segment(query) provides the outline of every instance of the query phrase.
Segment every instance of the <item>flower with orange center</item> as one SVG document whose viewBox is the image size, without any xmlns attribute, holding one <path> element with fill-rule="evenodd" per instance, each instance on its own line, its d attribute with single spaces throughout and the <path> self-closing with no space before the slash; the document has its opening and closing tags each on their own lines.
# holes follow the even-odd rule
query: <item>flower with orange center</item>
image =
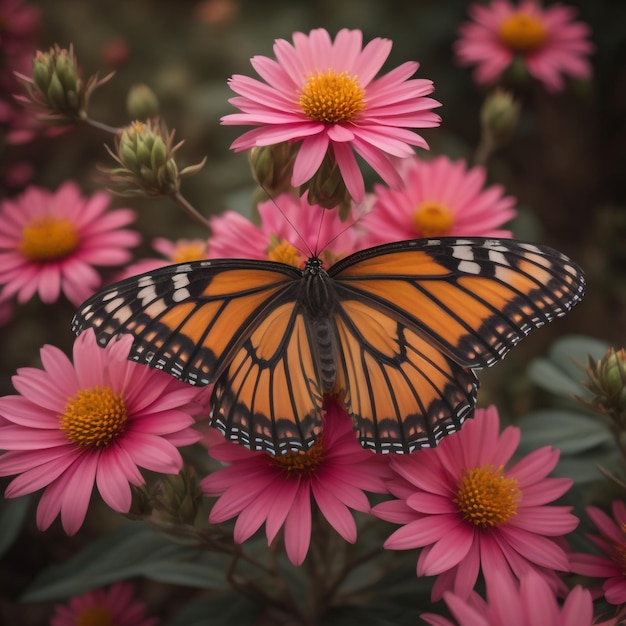
<svg viewBox="0 0 626 626">
<path fill-rule="evenodd" d="M 574 8 L 556 3 L 543 8 L 538 0 L 521 0 L 517 5 L 510 0 L 494 0 L 488 5 L 474 4 L 470 6 L 469 13 L 472 21 L 462 25 L 459 30 L 460 37 L 455 44 L 455 51 L 458 62 L 462 65 L 475 66 L 474 77 L 477 83 L 491 83 L 497 81 L 515 60 L 521 61 L 526 71 L 552 92 L 564 89 L 564 76 L 582 79 L 590 78 L 592 73 L 591 65 L 588 58 L 595 46 L 589 41 L 590 30 L 587 24 L 575 20 L 576 13 Z"/>
<path fill-rule="evenodd" d="M 571 507 L 545 506 L 565 493 L 573 482 L 567 479 L 546 478 L 558 461 L 559 451 L 545 447 L 508 466 L 520 438 L 520 430 L 510 426 L 500 432 L 498 412 L 492 407 L 485 410 L 476 410 L 475 419 L 467 421 L 461 431 L 443 440 L 437 448 L 420 450 L 411 455 L 391 459 L 390 465 L 397 477 L 388 483 L 389 490 L 397 499 L 377 504 L 371 512 L 386 520 L 403 525 L 385 541 L 385 548 L 398 550 L 421 548 L 417 564 L 417 576 L 438 576 L 432 591 L 433 600 L 440 599 L 447 590 L 465 598 L 471 593 L 480 569 L 487 580 L 502 574 L 504 567 L 515 575 L 531 568 L 554 585 L 559 580 L 554 570 L 569 571 L 567 553 L 551 538 L 570 533 L 579 521 L 570 513 Z"/>
<path fill-rule="evenodd" d="M 201 434 L 191 428 L 194 423 L 193 413 L 199 410 L 196 400 L 198 390 L 175 379 L 165 373 L 128 360 L 133 337 L 126 335 L 103 348 L 98 345 L 92 330 L 87 330 L 74 342 L 73 363 L 57 348 L 47 345 L 40 350 L 43 369 L 21 368 L 12 383 L 19 394 L 0 398 L 0 448 L 0 476 L 17 475 L 8 485 L 4 496 L 12 499 L 44 488 L 37 512 L 37 524 L 43 530 L 48 528 L 60 512 L 64 530 L 70 535 L 77 532 L 84 520 L 94 485 L 111 509 L 123 513 L 128 512 L 131 504 L 131 486 L 144 483 L 139 467 L 162 473 L 178 473 L 183 465 L 177 447 L 196 442 Z"/>
<path fill-rule="evenodd" d="M 342 221 L 336 211 L 327 211 L 316 205 L 310 205 L 305 196 L 298 198 L 288 193 L 282 193 L 272 200 L 260 203 L 257 208 L 262 222 L 258 226 L 235 211 L 229 211 L 219 216 L 213 216 L 210 220 L 212 235 L 209 239 L 208 250 L 210 258 L 246 258 L 278 261 L 300 268 L 312 252 L 323 251 L 323 260 L 336 260 L 357 250 L 362 244 L 361 238 L 362 232 L 357 224 L 354 210 Z"/>
<path fill-rule="evenodd" d="M 207 476 L 201 483 L 204 493 L 209 496 L 219 496 L 209 516 L 210 523 L 220 523 L 237 516 L 233 537 L 238 544 L 246 541 L 265 523 L 268 544 L 273 542 L 280 529 L 284 526 L 284 539 L 287 556 L 296 565 L 300 565 L 306 557 L 311 539 L 312 517 L 311 505 L 313 500 L 330 525 L 347 541 L 354 544 L 357 536 L 356 524 L 349 509 L 368 512 L 370 505 L 364 492 L 385 493 L 384 479 L 391 477 L 385 459 L 362 448 L 354 434 L 351 418 L 334 403 L 329 402 L 326 407 L 322 434 L 310 449 L 275 457 L 263 452 L 253 452 L 234 442 L 225 442 L 212 445 L 209 450 L 210 456 L 229 465 Z"/>
<path fill-rule="evenodd" d="M 36 292 L 46 304 L 56 301 L 62 292 L 73 304 L 78 305 L 95 292 L 101 281 L 95 266 L 113 266 L 125 263 L 130 259 L 129 248 L 139 244 L 139 233 L 122 228 L 134 220 L 134 212 L 128 209 L 107 210 L 111 198 L 106 192 L 98 192 L 89 198 L 83 197 L 75 183 L 67 182 L 54 192 L 32 186 L 16 199 L 3 201 L 0 206 L 0 287 L 0 301 L 16 295 L 20 303 L 27 302 Z"/>
<path fill-rule="evenodd" d="M 399 171 L 404 183 L 402 190 L 394 190 L 381 185 L 376 185 L 371 209 L 359 223 L 366 233 L 360 243 L 365 247 L 389 242 L 426 237 L 464 236 L 510 237 L 512 232 L 499 228 L 515 216 L 515 199 L 504 195 L 504 189 L 499 186 L 486 187 L 486 170 L 480 166 L 468 168 L 464 161 L 452 161 L 443 155 L 431 160 L 425 160 L 415 157 L 406 160 Z"/>
<path fill-rule="evenodd" d="M 264 56 L 254 56 L 250 62 L 262 80 L 235 74 L 228 83 L 237 96 L 229 101 L 242 112 L 223 116 L 222 124 L 255 126 L 235 141 L 230 148 L 239 151 L 289 142 L 298 146 L 291 176 L 291 185 L 297 188 L 312 181 L 315 191 L 315 177 L 324 163 L 330 161 L 337 166 L 348 194 L 355 202 L 361 202 L 365 194 L 364 181 L 356 159 L 358 153 L 389 185 L 398 185 L 399 181 L 392 158 L 412 156 L 414 146 L 427 148 L 426 141 L 412 129 L 438 126 L 441 118 L 431 111 L 440 104 L 427 96 L 433 92 L 432 81 L 410 78 L 420 66 L 414 62 L 408 62 L 377 78 L 378 73 L 389 55 L 392 43 L 386 39 L 376 38 L 363 47 L 361 31 L 341 29 L 333 41 L 327 31 L 320 28 L 308 33 L 293 33 L 293 44 L 277 39 L 274 46 L 275 60 Z"/>
<path fill-rule="evenodd" d="M 56 605 L 49 626 L 156 626 L 158 622 L 156 618 L 148 617 L 146 604 L 134 597 L 135 589 L 133 583 L 119 582 L 106 589 L 100 588 L 71 598 L 66 605 Z"/>
</svg>

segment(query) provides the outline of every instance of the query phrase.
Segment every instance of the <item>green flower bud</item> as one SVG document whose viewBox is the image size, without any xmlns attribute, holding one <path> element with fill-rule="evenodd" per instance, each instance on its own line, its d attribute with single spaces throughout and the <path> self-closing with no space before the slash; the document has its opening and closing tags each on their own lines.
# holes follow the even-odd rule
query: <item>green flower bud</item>
<svg viewBox="0 0 626 626">
<path fill-rule="evenodd" d="M 294 161 L 297 150 L 289 141 L 273 145 L 252 148 L 249 153 L 249 161 L 254 179 L 271 196 L 275 196 L 291 187 L 291 179 Z"/>
<path fill-rule="evenodd" d="M 591 404 L 624 424 L 626 417 L 626 349 L 617 350 L 610 348 L 602 359 L 594 361 L 590 358 L 587 372 L 589 379 L 586 386 L 595 396 Z"/>
<path fill-rule="evenodd" d="M 133 119 L 146 120 L 157 116 L 159 112 L 159 103 L 157 98 L 153 91 L 148 86 L 143 84 L 133 86 L 129 91 L 126 100 L 126 107 L 130 117 Z"/>
<path fill-rule="evenodd" d="M 518 124 L 520 112 L 520 107 L 519 103 L 515 101 L 512 94 L 501 89 L 497 89 L 488 96 L 483 104 L 480 113 L 480 119 L 483 131 L 489 134 L 496 145 L 500 145 L 510 138 L 516 130 Z"/>
<path fill-rule="evenodd" d="M 47 93 L 50 82 L 50 79 L 52 75 L 52 64 L 50 56 L 38 51 L 33 60 L 33 80 L 42 93 Z"/>
<path fill-rule="evenodd" d="M 202 498 L 202 493 L 192 468 L 187 468 L 177 475 L 165 475 L 153 489 L 153 500 L 155 509 L 165 521 L 181 524 L 193 524 Z"/>
<path fill-rule="evenodd" d="M 308 190 L 308 200 L 311 204 L 315 204 L 328 209 L 339 207 L 341 217 L 345 218 L 351 203 L 351 199 L 344 182 L 339 168 L 332 157 L 327 153 L 318 170 L 308 182 L 302 187 Z"/>
</svg>

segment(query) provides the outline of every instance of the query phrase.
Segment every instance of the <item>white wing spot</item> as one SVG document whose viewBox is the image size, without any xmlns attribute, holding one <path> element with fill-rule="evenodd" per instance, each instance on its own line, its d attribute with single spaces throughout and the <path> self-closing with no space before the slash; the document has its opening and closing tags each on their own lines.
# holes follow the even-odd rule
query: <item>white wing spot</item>
<svg viewBox="0 0 626 626">
<path fill-rule="evenodd" d="M 190 298 L 190 292 L 185 288 L 180 288 L 175 290 L 172 294 L 172 300 L 175 302 L 180 302 Z"/>
<path fill-rule="evenodd" d="M 106 312 L 110 313 L 119 307 L 123 305 L 124 305 L 124 299 L 122 298 L 117 298 L 113 300 L 112 300 L 105 305 L 104 308 Z"/>
<path fill-rule="evenodd" d="M 480 275 L 481 271 L 481 267 L 479 263 L 472 261 L 466 260 L 462 260 L 458 265 L 459 271 L 469 274 L 476 275 Z"/>
<path fill-rule="evenodd" d="M 492 249 L 488 253 L 488 257 L 491 262 L 501 265 L 509 266 L 510 265 L 508 261 L 502 252 L 498 250 Z"/>
<path fill-rule="evenodd" d="M 463 261 L 474 261 L 474 256 L 473 249 L 468 245 L 464 245 L 462 246 L 454 247 L 453 249 L 452 256 Z"/>
</svg>

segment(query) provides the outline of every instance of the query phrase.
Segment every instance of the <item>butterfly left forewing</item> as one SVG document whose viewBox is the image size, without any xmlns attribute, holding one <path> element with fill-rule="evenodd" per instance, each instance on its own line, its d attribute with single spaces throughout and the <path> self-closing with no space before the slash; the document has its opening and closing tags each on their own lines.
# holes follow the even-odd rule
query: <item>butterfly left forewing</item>
<svg viewBox="0 0 626 626">
<path fill-rule="evenodd" d="M 81 306 L 73 321 L 73 330 L 78 333 L 93 327 L 99 344 L 105 345 L 116 335 L 130 333 L 134 338 L 129 358 L 163 370 L 190 384 L 205 385 L 213 381 L 225 367 L 235 351 L 269 310 L 280 302 L 293 300 L 299 274 L 296 269 L 280 264 L 249 260 L 218 260 L 194 262 L 162 268 L 114 284 L 94 295 Z"/>
<path fill-rule="evenodd" d="M 567 312 L 581 299 L 584 291 L 584 278 L 581 270 L 566 256 L 548 247 L 509 240 L 497 240 L 482 238 L 444 238 L 406 241 L 377 247 L 354 254 L 332 267 L 330 273 L 340 286 L 342 297 L 362 300 L 405 325 L 438 347 L 459 364 L 471 368 L 487 367 L 502 359 L 510 349 L 532 330 Z"/>
<path fill-rule="evenodd" d="M 309 321 L 297 301 L 283 303 L 269 312 L 237 351 L 226 369 L 215 384 L 212 399 L 211 424 L 223 433 L 227 439 L 238 441 L 253 450 L 262 450 L 277 455 L 305 450 L 313 444 L 320 434 L 323 397 L 319 382 L 319 363 L 312 343 Z"/>
</svg>

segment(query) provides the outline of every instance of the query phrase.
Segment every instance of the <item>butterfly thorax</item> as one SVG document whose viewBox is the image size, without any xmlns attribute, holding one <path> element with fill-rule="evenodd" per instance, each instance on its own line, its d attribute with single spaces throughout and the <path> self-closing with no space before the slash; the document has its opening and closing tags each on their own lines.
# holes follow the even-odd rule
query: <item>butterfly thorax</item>
<svg viewBox="0 0 626 626">
<path fill-rule="evenodd" d="M 336 304 L 336 296 L 334 292 L 332 281 L 323 267 L 322 261 L 318 257 L 312 256 L 306 263 L 303 273 L 303 287 L 301 300 L 309 319 L 317 354 L 321 387 L 327 393 L 334 389 L 337 373 L 336 353 L 337 348 L 336 333 L 332 318 Z"/>
</svg>

